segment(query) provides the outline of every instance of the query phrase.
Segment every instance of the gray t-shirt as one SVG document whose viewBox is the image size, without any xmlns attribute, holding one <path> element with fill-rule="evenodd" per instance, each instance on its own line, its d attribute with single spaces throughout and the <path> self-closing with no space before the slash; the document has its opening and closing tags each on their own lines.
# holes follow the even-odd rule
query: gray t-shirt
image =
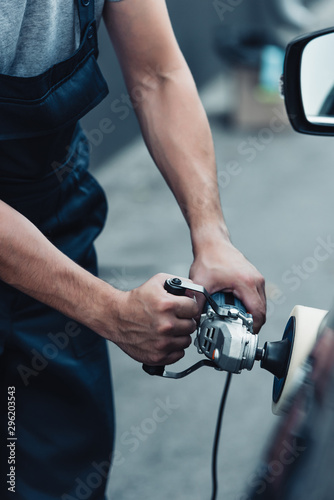
<svg viewBox="0 0 334 500">
<path fill-rule="evenodd" d="M 38 75 L 57 63 L 71 56 L 78 47 L 80 42 L 80 27 L 76 0 L 1 0 L 0 15 L 0 73 L 15 76 L 25 77 Z M 98 24 L 101 18 L 104 0 L 95 0 L 95 16 Z"/>
</svg>

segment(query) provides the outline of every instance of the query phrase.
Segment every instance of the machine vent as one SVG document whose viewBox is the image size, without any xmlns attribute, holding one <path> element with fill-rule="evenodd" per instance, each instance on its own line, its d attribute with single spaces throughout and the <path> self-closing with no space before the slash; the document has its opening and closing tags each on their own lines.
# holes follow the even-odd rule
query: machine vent
<svg viewBox="0 0 334 500">
<path fill-rule="evenodd" d="M 204 338 L 203 346 L 202 347 L 203 351 L 210 353 L 211 348 L 214 340 L 215 328 L 208 328 L 205 333 Z"/>
</svg>

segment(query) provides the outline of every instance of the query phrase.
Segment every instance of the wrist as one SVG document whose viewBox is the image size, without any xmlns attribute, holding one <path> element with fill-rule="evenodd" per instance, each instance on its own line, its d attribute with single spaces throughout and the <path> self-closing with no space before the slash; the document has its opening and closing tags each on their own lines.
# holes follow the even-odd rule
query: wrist
<svg viewBox="0 0 334 500">
<path fill-rule="evenodd" d="M 121 305 L 125 292 L 116 289 L 99 278 L 95 278 L 96 280 L 92 290 L 90 303 L 85 311 L 83 311 L 83 320 L 80 320 L 98 334 L 111 341 L 115 342 L 118 337 L 118 329 L 117 327 L 120 314 Z"/>
<path fill-rule="evenodd" d="M 194 258 L 211 249 L 216 247 L 218 241 L 229 246 L 232 245 L 230 238 L 229 232 L 226 225 L 223 220 L 215 224 L 211 222 L 196 228 L 196 230 L 191 230 L 191 239 Z"/>
</svg>

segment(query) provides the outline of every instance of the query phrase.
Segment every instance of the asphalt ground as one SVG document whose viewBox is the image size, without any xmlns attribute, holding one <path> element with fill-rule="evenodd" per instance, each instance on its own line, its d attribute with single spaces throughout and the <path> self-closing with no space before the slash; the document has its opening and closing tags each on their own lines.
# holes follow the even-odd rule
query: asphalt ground
<svg viewBox="0 0 334 500">
<path fill-rule="evenodd" d="M 280 339 L 291 310 L 297 304 L 328 309 L 334 299 L 334 195 L 334 139 L 298 135 L 288 125 L 279 101 L 266 106 L 264 124 L 255 128 L 227 127 L 221 115 L 230 99 L 226 80 L 218 78 L 204 89 L 202 97 L 207 109 L 215 142 L 219 180 L 223 209 L 234 243 L 263 274 L 267 281 L 268 319 L 260 334 L 260 343 Z M 182 380 L 168 380 L 150 376 L 142 371 L 141 365 L 124 354 L 117 346 L 110 344 L 117 426 L 114 462 L 109 485 L 109 498 L 120 500 L 204 500 L 210 498 L 211 484 L 210 470 L 212 444 L 219 403 L 226 375 L 209 368 L 203 368 Z M 95 174 L 106 190 L 109 202 L 109 215 L 106 227 L 97 242 L 101 276 L 119 289 L 127 290 L 139 285 L 159 271 L 187 277 L 192 257 L 188 230 L 174 199 L 148 154 L 142 141 L 138 139 L 111 160 L 102 165 Z M 279 419 L 271 413 L 272 376 L 255 365 L 253 371 L 233 376 L 224 418 L 219 449 L 219 500 L 242 500 L 254 480 L 254 474 L 262 454 Z M 174 368 L 180 370 L 200 359 L 193 345 L 188 348 L 185 358 Z"/>
</svg>

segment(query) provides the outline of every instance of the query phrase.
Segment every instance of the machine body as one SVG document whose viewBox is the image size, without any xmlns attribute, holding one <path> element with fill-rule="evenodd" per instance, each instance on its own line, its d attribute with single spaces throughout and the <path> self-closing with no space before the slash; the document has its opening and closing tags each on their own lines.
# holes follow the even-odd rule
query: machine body
<svg viewBox="0 0 334 500">
<path fill-rule="evenodd" d="M 286 341 L 266 343 L 263 348 L 258 348 L 258 335 L 253 333 L 253 319 L 251 314 L 247 313 L 244 305 L 233 294 L 221 292 L 210 295 L 204 287 L 178 278 L 167 279 L 164 286 L 167 291 L 175 295 L 184 295 L 187 290 L 202 293 L 205 297 L 207 302 L 200 320 L 195 341 L 198 353 L 207 357 L 181 372 L 171 372 L 166 370 L 164 366 L 153 366 L 143 365 L 143 369 L 150 375 L 156 375 L 168 378 L 181 378 L 204 366 L 210 366 L 218 370 L 234 373 L 241 373 L 243 369 L 252 370 L 255 360 L 261 361 L 261 367 L 269 371 L 279 378 L 284 375 L 289 357 L 291 343 Z"/>
<path fill-rule="evenodd" d="M 196 346 L 199 354 L 203 354 L 208 358 L 214 361 L 217 369 L 226 371 L 232 373 L 239 373 L 244 369 L 251 370 L 253 366 L 256 356 L 258 344 L 258 335 L 255 335 L 252 330 L 253 323 L 252 316 L 247 314 L 243 304 L 231 294 L 220 293 L 211 296 L 220 309 L 217 313 L 212 306 L 208 303 L 203 314 L 202 314 L 195 341 Z"/>
</svg>

